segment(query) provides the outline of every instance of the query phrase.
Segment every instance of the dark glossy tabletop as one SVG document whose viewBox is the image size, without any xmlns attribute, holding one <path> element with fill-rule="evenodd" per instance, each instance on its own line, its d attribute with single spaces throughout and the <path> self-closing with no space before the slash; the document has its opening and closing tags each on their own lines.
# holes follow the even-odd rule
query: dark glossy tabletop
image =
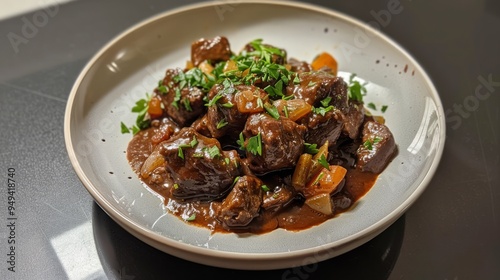
<svg viewBox="0 0 500 280">
<path fill-rule="evenodd" d="M 65 105 L 72 85 L 85 64 L 104 44 L 125 29 L 142 20 L 169 9 L 197 1 L 159 1 L 80 0 L 24 14 L 0 21 L 0 177 L 1 181 L 0 212 L 0 279 L 198 279 L 202 278 L 264 279 L 500 279 L 500 2 L 492 0 L 432 1 L 404 0 L 350 1 L 309 1 L 375 24 L 416 58 L 431 77 L 440 95 L 446 114 L 447 138 L 441 163 L 432 181 L 422 196 L 399 220 L 377 237 L 360 247 L 336 258 L 302 267 L 269 271 L 243 271 L 215 268 L 189 262 L 166 254 L 146 245 L 123 230 L 100 209 L 78 179 L 69 161 L 64 144 L 63 127 Z M 9 178 L 15 179 L 15 189 L 9 187 Z M 221 5 L 228 5 L 229 1 L 219 1 Z"/>
</svg>

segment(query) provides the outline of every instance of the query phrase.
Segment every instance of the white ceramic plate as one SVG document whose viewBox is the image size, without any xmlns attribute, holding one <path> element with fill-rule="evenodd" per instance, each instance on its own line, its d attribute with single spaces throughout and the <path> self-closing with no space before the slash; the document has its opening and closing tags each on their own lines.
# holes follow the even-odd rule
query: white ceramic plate
<svg viewBox="0 0 500 280">
<path fill-rule="evenodd" d="M 176 256 L 208 265 L 244 269 L 272 269 L 308 264 L 339 255 L 366 242 L 384 230 L 403 214 L 425 189 L 436 169 L 441 156 L 445 139 L 445 122 L 441 102 L 432 83 L 424 71 L 406 51 L 381 33 L 350 17 L 324 8 L 298 3 L 259 1 L 239 1 L 235 3 L 212 1 L 207 3 L 169 11 L 147 20 L 127 30 L 113 40 L 94 56 L 79 76 L 70 94 L 65 115 L 65 138 L 70 159 L 81 181 L 99 205 L 118 223 L 135 236 L 154 247 Z M 161 200 L 142 186 L 126 160 L 125 150 L 132 135 L 120 133 L 120 122 L 133 124 L 136 116 L 129 111 L 136 101 L 152 90 L 168 68 L 184 66 L 189 57 L 191 42 L 203 37 L 210 38 L 219 35 L 226 36 L 236 52 L 252 39 L 261 38 L 267 43 L 287 49 L 289 57 L 310 61 L 321 51 L 328 51 L 337 58 L 342 77 L 354 73 L 368 82 L 368 93 L 364 102 L 372 102 L 378 106 L 389 105 L 384 115 L 399 147 L 399 154 L 382 174 L 371 191 L 366 194 L 352 210 L 311 229 L 298 232 L 288 232 L 280 229 L 264 235 L 211 234 L 208 230 L 192 226 L 165 212 Z"/>
</svg>

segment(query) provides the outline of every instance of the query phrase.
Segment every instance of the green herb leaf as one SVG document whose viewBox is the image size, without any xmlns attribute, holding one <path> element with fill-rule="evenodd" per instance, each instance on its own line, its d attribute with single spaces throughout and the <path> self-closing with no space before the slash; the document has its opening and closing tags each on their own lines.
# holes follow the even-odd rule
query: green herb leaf
<svg viewBox="0 0 500 280">
<path fill-rule="evenodd" d="M 121 133 L 124 134 L 130 133 L 130 129 L 122 122 L 121 123 Z"/>
<path fill-rule="evenodd" d="M 162 94 L 166 94 L 168 92 L 168 88 L 166 86 L 162 85 L 161 85 L 157 87 L 157 91 Z"/>
<path fill-rule="evenodd" d="M 318 161 L 324 168 L 329 169 L 329 164 L 326 159 L 325 155 L 324 154 L 319 157 Z"/>
<path fill-rule="evenodd" d="M 376 105 L 373 103 L 371 102 L 367 104 L 367 107 L 374 110 L 378 110 L 376 109 Z"/>
<path fill-rule="evenodd" d="M 254 155 L 262 155 L 262 145 L 261 134 L 260 131 L 257 135 L 249 138 L 248 141 L 246 148 L 247 150 L 248 151 Z"/>
<path fill-rule="evenodd" d="M 191 112 L 192 110 L 191 104 L 189 98 L 185 98 L 181 100 L 183 101 L 182 102 L 184 106 L 187 111 Z"/>
<path fill-rule="evenodd" d="M 384 113 L 385 113 L 388 108 L 388 105 L 383 105 L 381 108 L 381 112 Z"/>
<path fill-rule="evenodd" d="M 226 108 L 231 108 L 235 105 L 230 102 L 228 102 L 221 105 Z"/>
<path fill-rule="evenodd" d="M 132 125 L 132 131 L 133 135 L 137 134 L 140 130 L 138 127 L 134 125 L 133 127 Z"/>
<path fill-rule="evenodd" d="M 319 151 L 318 147 L 317 149 L 317 144 L 304 143 L 304 151 L 309 154 L 311 154 L 313 155 L 318 153 Z"/>
<path fill-rule="evenodd" d="M 193 214 L 189 216 L 186 220 L 187 221 L 194 221 L 196 218 L 196 213 L 193 213 Z"/>
<path fill-rule="evenodd" d="M 363 95 L 366 94 L 366 86 L 365 88 L 366 83 L 364 84 L 360 84 L 360 82 L 355 80 L 356 74 L 352 73 L 349 79 L 348 91 L 348 95 L 350 99 L 361 102 L 363 101 Z"/>
<path fill-rule="evenodd" d="M 327 107 L 312 107 L 312 111 L 317 114 L 319 114 L 323 116 L 325 116 L 326 113 L 335 109 L 335 107 L 331 105 Z"/>
<path fill-rule="evenodd" d="M 373 149 L 373 145 L 372 141 L 368 140 L 366 140 L 363 144 L 363 145 L 366 149 L 371 150 Z"/>
<path fill-rule="evenodd" d="M 193 136 L 193 138 L 190 143 L 191 144 L 189 144 L 191 148 L 193 148 L 198 144 L 198 140 L 197 140 L 196 136 Z"/>
<path fill-rule="evenodd" d="M 135 113 L 139 113 L 145 110 L 147 110 L 148 106 L 148 100 L 145 99 L 141 99 L 137 101 L 131 111 Z"/>
<path fill-rule="evenodd" d="M 180 101 L 181 97 L 181 91 L 177 86 L 174 91 L 175 93 L 174 99 L 172 103 L 170 104 L 173 106 L 177 109 L 179 109 L 178 102 Z"/>
<path fill-rule="evenodd" d="M 220 129 L 228 124 L 229 123 L 225 120 L 227 119 L 222 119 L 217 123 L 216 128 L 219 129 Z"/>
<path fill-rule="evenodd" d="M 218 92 L 213 98 L 209 100 L 209 101 L 205 106 L 209 107 L 215 105 L 220 98 L 222 98 L 222 96 L 221 92 Z"/>
<path fill-rule="evenodd" d="M 184 155 L 182 147 L 179 146 L 178 151 L 178 157 L 184 160 Z"/>
<path fill-rule="evenodd" d="M 206 148 L 206 152 L 208 153 L 210 158 L 212 158 L 212 159 L 221 155 L 220 152 L 219 148 L 215 145 L 210 147 L 204 147 Z"/>
<path fill-rule="evenodd" d="M 245 145 L 245 141 L 242 131 L 241 133 L 240 131 L 239 138 L 236 142 L 239 146 L 240 150 L 242 150 L 242 151 L 246 150 Z"/>
<path fill-rule="evenodd" d="M 262 185 L 261 187 L 264 192 L 269 192 L 270 190 L 268 186 L 266 185 Z"/>
<path fill-rule="evenodd" d="M 332 99 L 333 98 L 329 96 L 320 101 L 320 103 L 321 103 L 323 107 L 328 107 Z"/>
<path fill-rule="evenodd" d="M 264 107 L 267 112 L 270 115 L 274 118 L 278 120 L 280 119 L 280 116 L 278 110 L 275 106 L 268 103 L 264 104 Z"/>
<path fill-rule="evenodd" d="M 308 87 L 313 87 L 318 83 L 311 81 L 310 81 L 307 86 Z"/>
</svg>

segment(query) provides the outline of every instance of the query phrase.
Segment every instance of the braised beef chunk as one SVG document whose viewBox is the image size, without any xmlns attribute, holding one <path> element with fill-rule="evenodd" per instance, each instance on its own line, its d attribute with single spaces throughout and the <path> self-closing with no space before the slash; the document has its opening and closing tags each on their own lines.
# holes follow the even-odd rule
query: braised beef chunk
<svg viewBox="0 0 500 280">
<path fill-rule="evenodd" d="M 293 200 L 295 196 L 295 192 L 292 186 L 285 185 L 275 187 L 272 191 L 264 193 L 262 208 L 268 210 L 278 211 L 284 208 Z"/>
<path fill-rule="evenodd" d="M 239 164 L 239 157 L 236 151 L 222 151 L 219 143 L 217 139 L 206 137 L 198 133 L 192 127 L 185 127 L 174 136 L 167 141 L 162 142 L 158 146 L 160 154 L 164 156 L 166 165 L 166 170 L 170 175 L 174 185 L 172 188 L 172 195 L 177 198 L 185 200 L 211 200 L 224 196 L 228 191 L 233 182 L 234 178 L 240 175 Z"/>
<path fill-rule="evenodd" d="M 302 125 L 300 125 L 286 118 L 281 118 L 278 120 L 265 113 L 251 115 L 247 120 L 243 134 L 245 136 L 247 149 L 247 162 L 251 170 L 256 174 L 263 174 L 274 171 L 294 167 L 304 148 L 304 136 L 307 129 Z M 261 154 L 253 152 L 249 146 L 250 138 L 253 137 L 254 143 L 261 148 Z M 261 140 L 260 144 L 258 141 L 259 137 Z"/>
<path fill-rule="evenodd" d="M 198 66 L 202 61 L 209 60 L 213 63 L 229 60 L 232 54 L 229 42 L 226 37 L 218 36 L 212 39 L 201 39 L 193 43 L 191 47 L 191 62 L 195 65 L 193 66 Z"/>
<path fill-rule="evenodd" d="M 230 192 L 223 201 L 219 212 L 217 218 L 222 224 L 226 228 L 242 227 L 246 226 L 258 215 L 263 199 L 262 200 L 263 191 L 261 186 L 263 185 L 262 181 L 256 177 L 246 175 L 239 178 Z"/>
<path fill-rule="evenodd" d="M 333 111 L 329 111 L 323 115 L 312 112 L 306 117 L 302 119 L 300 123 L 306 126 L 308 130 L 305 136 L 305 142 L 312 144 L 317 144 L 317 146 L 322 146 L 328 139 L 330 146 L 335 144 L 341 133 L 343 128 L 343 124 L 335 118 L 335 115 Z"/>
<path fill-rule="evenodd" d="M 290 58 L 288 61 L 288 65 L 289 64 L 291 68 L 290 70 L 297 73 L 307 72 L 311 72 L 312 70 L 312 68 L 310 64 L 304 61 L 300 61 L 294 58 Z"/>
<path fill-rule="evenodd" d="M 241 85 L 227 86 L 217 85 L 212 88 L 208 95 L 210 100 L 217 98 L 217 102 L 209 106 L 207 114 L 208 121 L 207 123 L 207 127 L 213 137 L 219 138 L 225 135 L 236 138 L 243 129 L 249 115 L 249 113 L 243 112 L 240 111 L 239 106 L 237 106 L 236 95 L 243 92 L 249 92 L 258 97 L 263 98 L 268 95 L 263 90 L 257 87 L 248 85 Z"/>
<path fill-rule="evenodd" d="M 383 124 L 373 121 L 369 121 L 364 124 L 362 132 L 362 142 L 357 151 L 357 164 L 362 170 L 378 174 L 378 173 L 382 172 L 387 165 L 392 159 L 396 152 L 396 146 L 394 138 L 389 129 Z"/>
<path fill-rule="evenodd" d="M 209 120 L 208 118 L 208 114 L 204 114 L 203 116 L 194 121 L 191 125 L 197 132 L 207 137 L 212 137 L 210 130 L 208 128 L 208 124 Z"/>
<path fill-rule="evenodd" d="M 353 139 L 357 139 L 359 135 L 365 117 L 364 112 L 364 108 L 362 104 L 355 101 L 351 100 L 347 108 L 342 112 L 338 113 L 338 118 L 343 124 L 343 131 L 349 138 Z"/>
<path fill-rule="evenodd" d="M 157 91 L 157 96 L 161 97 L 165 113 L 179 125 L 182 126 L 188 125 L 202 114 L 204 113 L 205 109 L 203 99 L 205 95 L 198 87 L 185 87 L 182 89 L 177 88 L 179 84 L 175 82 L 174 78 L 183 70 L 180 69 L 168 69 L 162 83 L 167 90 L 163 93 Z"/>
<path fill-rule="evenodd" d="M 331 97 L 329 104 L 342 111 L 348 106 L 347 85 L 342 78 L 333 75 L 327 72 L 321 71 L 316 71 L 314 72 L 305 72 L 298 74 L 300 82 L 301 83 L 288 85 L 286 89 L 288 95 L 292 95 L 296 98 L 303 99 L 308 103 L 316 107 L 322 106 L 321 102 L 326 99 L 324 98 Z"/>
</svg>

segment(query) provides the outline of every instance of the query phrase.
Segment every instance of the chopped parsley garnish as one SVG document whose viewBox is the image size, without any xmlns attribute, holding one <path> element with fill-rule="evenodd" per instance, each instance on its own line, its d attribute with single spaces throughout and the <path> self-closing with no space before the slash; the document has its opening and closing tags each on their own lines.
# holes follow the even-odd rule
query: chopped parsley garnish
<svg viewBox="0 0 500 280">
<path fill-rule="evenodd" d="M 329 96 L 320 101 L 320 103 L 321 103 L 323 107 L 328 107 L 332 99 L 333 98 Z"/>
<path fill-rule="evenodd" d="M 324 168 L 329 169 L 329 164 L 324 154 L 322 154 L 318 160 L 318 164 L 319 162 Z"/>
<path fill-rule="evenodd" d="M 196 137 L 194 135 L 193 138 L 190 142 L 189 144 L 180 144 L 178 148 L 178 157 L 182 159 L 184 159 L 183 147 L 184 148 L 194 148 L 198 143 L 198 141 Z"/>
<path fill-rule="evenodd" d="M 223 72 L 224 63 L 218 63 L 212 73 L 215 77 L 215 80 L 227 79 L 236 84 L 244 84 L 251 85 L 257 82 L 274 82 L 274 85 L 269 85 L 264 89 L 269 95 L 270 99 L 277 99 L 284 96 L 283 92 L 284 86 L 288 84 L 292 78 L 294 83 L 298 83 L 299 79 L 283 65 L 275 63 L 272 58 L 275 56 L 279 56 L 286 60 L 286 52 L 278 48 L 269 46 L 262 44 L 262 39 L 259 39 L 249 42 L 253 49 L 251 52 L 243 51 L 239 54 L 230 58 L 235 62 L 237 69 L 225 72 Z"/>
<path fill-rule="evenodd" d="M 219 129 L 220 129 L 228 124 L 229 123 L 225 120 L 227 119 L 222 119 L 217 123 L 216 128 Z"/>
<path fill-rule="evenodd" d="M 228 102 L 221 105 L 226 108 L 231 108 L 235 105 L 230 102 Z"/>
<path fill-rule="evenodd" d="M 366 140 L 363 144 L 364 147 L 369 150 L 373 150 L 373 144 L 376 144 L 380 142 L 381 140 L 382 142 L 382 138 L 378 137 L 376 137 L 372 140 Z"/>
<path fill-rule="evenodd" d="M 149 102 L 151 98 L 149 94 L 147 93 L 146 92 L 146 97 L 147 98 L 138 100 L 132 108 L 131 111 L 138 114 L 135 125 L 131 127 L 127 127 L 122 121 L 120 125 L 121 127 L 121 131 L 123 134 L 128 133 L 130 133 L 130 129 L 134 135 L 141 130 L 149 127 L 151 122 L 149 118 L 148 119 L 147 114 L 149 107 Z"/>
<path fill-rule="evenodd" d="M 322 178 L 324 175 L 324 174 L 322 171 L 316 178 L 312 185 L 314 185 L 318 184 L 318 183 Z"/>
<path fill-rule="evenodd" d="M 235 179 L 233 181 L 232 186 L 234 186 L 240 178 L 240 176 L 239 176 L 235 177 Z"/>
<path fill-rule="evenodd" d="M 215 105 L 220 98 L 222 98 L 222 96 L 221 92 L 218 92 L 213 98 L 209 100 L 209 101 L 205 106 L 209 107 Z"/>
<path fill-rule="evenodd" d="M 193 213 L 193 214 L 189 216 L 186 220 L 187 221 L 194 221 L 196 218 L 196 213 Z"/>
<path fill-rule="evenodd" d="M 317 148 L 317 144 L 304 143 L 304 150 L 306 153 L 314 155 L 315 154 L 319 152 L 319 149 Z"/>
<path fill-rule="evenodd" d="M 293 98 L 293 95 L 287 96 L 284 95 L 283 90 L 283 80 L 278 80 L 275 84 L 274 86 L 269 85 L 264 88 L 264 89 L 268 94 L 271 99 L 277 99 L 281 98 L 284 99 L 288 99 Z"/>
<path fill-rule="evenodd" d="M 378 110 L 376 109 L 376 105 L 373 103 L 371 102 L 367 104 L 367 107 L 374 110 Z"/>
<path fill-rule="evenodd" d="M 218 92 L 213 98 L 209 100 L 207 104 L 204 105 L 208 107 L 215 105 L 218 101 L 220 99 L 225 95 L 234 93 L 236 90 L 232 81 L 228 79 L 226 79 L 222 82 L 223 88 L 223 89 Z M 229 103 L 224 103 L 223 105 L 224 107 L 224 104 L 228 104 Z M 232 108 L 232 104 L 230 102 L 231 106 Z"/>
<path fill-rule="evenodd" d="M 130 129 L 122 122 L 121 123 L 121 133 L 123 134 L 130 133 Z"/>
<path fill-rule="evenodd" d="M 258 155 L 257 154 L 261 156 L 262 154 L 262 145 L 261 134 L 260 132 L 255 136 L 253 136 L 249 138 L 245 149 L 254 155 Z"/>
<path fill-rule="evenodd" d="M 383 105 L 381 108 L 381 112 L 384 113 L 385 113 L 388 108 L 388 105 Z"/>
<path fill-rule="evenodd" d="M 188 98 L 184 98 L 183 100 L 182 98 L 182 103 L 187 111 L 192 111 L 192 109 L 190 101 Z"/>
<path fill-rule="evenodd" d="M 162 85 L 161 85 L 157 87 L 157 91 L 162 94 L 164 95 L 165 94 L 168 92 L 168 88 L 166 86 Z"/>
<path fill-rule="evenodd" d="M 184 72 L 180 71 L 179 74 L 174 77 L 173 81 L 178 84 L 177 88 L 182 89 L 185 87 L 199 87 L 202 91 L 207 92 L 213 87 L 214 81 L 200 69 L 196 67 Z"/>
<path fill-rule="evenodd" d="M 175 93 L 174 99 L 172 103 L 171 102 L 172 106 L 173 106 L 177 109 L 179 109 L 178 103 L 181 99 L 181 91 L 177 86 L 174 91 Z"/>
<path fill-rule="evenodd" d="M 185 159 L 184 156 L 183 150 L 180 146 L 178 149 L 178 157 L 184 160 Z"/>
<path fill-rule="evenodd" d="M 239 137 L 239 138 L 236 142 L 238 145 L 241 151 L 242 149 L 242 151 L 246 150 L 245 145 L 245 140 L 242 132 L 240 132 Z"/>
<path fill-rule="evenodd" d="M 204 153 L 207 153 L 210 158 L 212 159 L 221 155 L 220 151 L 218 147 L 214 145 L 215 146 L 207 147 L 203 147 L 201 150 L 201 152 L 195 153 L 194 152 L 193 157 L 199 158 L 203 158 L 204 157 Z M 229 159 L 228 158 L 224 158 L 225 162 L 228 163 Z"/>
<path fill-rule="evenodd" d="M 268 186 L 266 185 L 262 185 L 261 187 L 264 192 L 269 192 L 270 190 Z"/>
<path fill-rule="evenodd" d="M 362 84 L 361 85 L 359 81 L 355 80 L 356 74 L 352 73 L 349 79 L 348 91 L 348 95 L 350 99 L 361 102 L 363 101 L 363 95 L 365 95 L 367 91 L 365 87 L 366 83 Z"/>
<path fill-rule="evenodd" d="M 264 107 L 267 112 L 270 115 L 274 118 L 278 120 L 279 120 L 280 116 L 278 110 L 275 106 L 268 103 L 264 104 Z"/>
<path fill-rule="evenodd" d="M 325 116 L 326 113 L 335 109 L 335 107 L 331 105 L 327 107 L 312 107 L 312 111 L 317 114 L 319 114 L 323 116 Z"/>
<path fill-rule="evenodd" d="M 308 87 L 313 87 L 318 83 L 316 82 L 310 81 L 307 86 Z"/>
<path fill-rule="evenodd" d="M 208 153 L 210 158 L 212 158 L 212 159 L 221 155 L 220 152 L 219 148 L 215 145 L 210 147 L 205 147 L 205 151 Z"/>
</svg>

